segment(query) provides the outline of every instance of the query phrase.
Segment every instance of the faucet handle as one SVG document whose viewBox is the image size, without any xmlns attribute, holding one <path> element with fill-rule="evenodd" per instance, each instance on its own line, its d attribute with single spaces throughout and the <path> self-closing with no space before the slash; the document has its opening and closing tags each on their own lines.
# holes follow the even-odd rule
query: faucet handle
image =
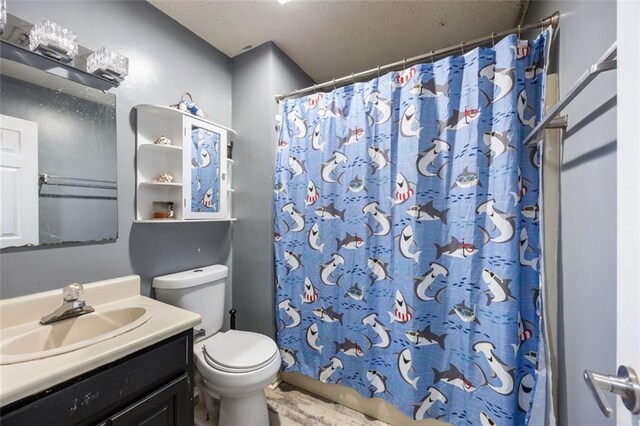
<svg viewBox="0 0 640 426">
<path fill-rule="evenodd" d="M 78 283 L 72 283 L 63 288 L 63 298 L 65 302 L 71 302 L 82 299 L 83 292 L 84 290 L 82 284 Z"/>
</svg>

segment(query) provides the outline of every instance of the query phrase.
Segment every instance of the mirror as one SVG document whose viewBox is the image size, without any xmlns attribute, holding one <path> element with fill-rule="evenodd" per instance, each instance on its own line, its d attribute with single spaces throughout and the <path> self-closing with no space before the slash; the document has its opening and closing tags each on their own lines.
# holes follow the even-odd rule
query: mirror
<svg viewBox="0 0 640 426">
<path fill-rule="evenodd" d="M 216 213 L 220 211 L 219 200 L 220 200 L 219 169 L 220 158 L 219 153 L 220 135 L 212 130 L 195 125 L 191 125 L 192 144 L 191 149 L 191 196 L 191 212 L 209 212 Z"/>
<path fill-rule="evenodd" d="M 111 241 L 117 239 L 116 96 L 23 64 L 2 58 L 0 62 L 0 182 L 2 194 L 0 209 L 1 217 L 0 248 L 68 243 Z"/>
</svg>

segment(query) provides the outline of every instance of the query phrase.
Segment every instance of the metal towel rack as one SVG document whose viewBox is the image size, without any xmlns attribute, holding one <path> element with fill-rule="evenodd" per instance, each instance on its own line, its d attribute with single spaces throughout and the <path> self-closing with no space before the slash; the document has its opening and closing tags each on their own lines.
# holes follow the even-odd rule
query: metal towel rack
<svg viewBox="0 0 640 426">
<path fill-rule="evenodd" d="M 593 79 L 603 72 L 613 70 L 617 68 L 617 63 L 615 58 L 617 54 L 617 42 L 614 42 L 600 58 L 595 64 L 591 65 L 589 69 L 583 73 L 576 83 L 572 86 L 566 95 L 557 103 L 552 107 L 543 120 L 539 122 L 529 134 L 523 139 L 523 144 L 529 143 L 537 139 L 542 130 L 548 127 L 560 112 L 585 88 L 590 84 Z"/>
<path fill-rule="evenodd" d="M 39 174 L 39 182 L 40 186 L 44 185 L 74 187 L 89 188 L 111 190 L 117 190 L 117 182 L 113 181 L 105 180 L 81 178 L 65 177 L 57 176 L 44 173 Z"/>
</svg>

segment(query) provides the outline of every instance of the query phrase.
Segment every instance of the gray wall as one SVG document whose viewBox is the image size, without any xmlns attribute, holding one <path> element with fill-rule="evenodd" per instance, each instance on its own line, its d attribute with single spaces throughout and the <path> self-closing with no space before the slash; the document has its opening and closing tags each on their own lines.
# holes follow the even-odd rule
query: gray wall
<svg viewBox="0 0 640 426">
<path fill-rule="evenodd" d="M 183 92 L 189 91 L 212 120 L 226 126 L 231 126 L 231 64 L 229 58 L 147 3 L 140 1 L 98 1 L 94 2 L 60 1 L 27 2 L 9 0 L 8 12 L 33 23 L 45 17 L 77 32 L 79 44 L 96 49 L 105 45 L 130 59 L 129 75 L 120 87 L 111 91 L 117 95 L 117 119 L 118 209 L 119 239 L 113 243 L 3 252 L 0 261 L 0 297 L 5 298 L 61 287 L 70 282 L 87 282 L 138 273 L 143 278 L 143 293 L 149 294 L 151 277 L 159 275 L 216 263 L 230 263 L 231 230 L 229 223 L 165 224 L 161 225 L 133 224 L 135 195 L 135 115 L 131 108 L 138 103 L 170 104 L 178 100 Z"/>
<path fill-rule="evenodd" d="M 233 229 L 234 258 L 233 269 L 234 280 L 233 293 L 234 306 L 238 311 L 238 328 L 261 333 L 275 337 L 275 320 L 273 246 L 273 180 L 277 135 L 275 128 L 275 116 L 278 111 L 273 95 L 312 85 L 314 82 L 273 43 L 268 42 L 236 57 L 232 60 L 233 88 L 233 118 L 234 128 L 240 136 L 234 145 L 234 185 L 236 190 L 233 208 L 238 220 Z"/>
<path fill-rule="evenodd" d="M 616 113 L 616 72 L 609 72 L 598 77 L 566 110 L 570 124 L 564 138 L 564 158 L 561 176 L 561 243 L 559 261 L 558 302 L 558 370 L 555 374 L 558 384 L 559 425 L 615 425 L 615 416 L 608 420 L 602 415 L 582 378 L 582 371 L 586 369 L 612 373 L 616 371 Z M 545 1 L 532 2 L 525 22 L 534 22 L 558 9 L 561 13 L 560 24 L 550 66 L 560 74 L 560 95 L 565 93 L 586 69 L 600 57 L 616 38 L 616 3 L 591 1 Z M 615 407 L 615 399 L 610 397 L 611 405 Z"/>
</svg>

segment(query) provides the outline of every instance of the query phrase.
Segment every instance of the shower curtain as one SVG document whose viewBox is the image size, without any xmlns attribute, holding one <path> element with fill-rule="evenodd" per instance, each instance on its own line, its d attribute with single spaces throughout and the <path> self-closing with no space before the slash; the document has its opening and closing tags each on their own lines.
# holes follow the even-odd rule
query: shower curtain
<svg viewBox="0 0 640 426">
<path fill-rule="evenodd" d="M 524 424 L 529 420 L 534 392 L 544 397 L 544 386 L 537 386 L 541 319 L 539 181 L 540 155 L 537 144 L 522 145 L 522 140 L 542 116 L 548 30 L 529 42 L 510 35 L 492 47 L 486 47 L 379 76 L 370 81 L 280 102 L 281 123 L 275 171 L 275 234 L 277 337 L 285 371 L 298 372 L 325 382 L 350 386 L 365 396 L 383 398 L 414 419 L 435 418 L 457 425 Z"/>
</svg>

